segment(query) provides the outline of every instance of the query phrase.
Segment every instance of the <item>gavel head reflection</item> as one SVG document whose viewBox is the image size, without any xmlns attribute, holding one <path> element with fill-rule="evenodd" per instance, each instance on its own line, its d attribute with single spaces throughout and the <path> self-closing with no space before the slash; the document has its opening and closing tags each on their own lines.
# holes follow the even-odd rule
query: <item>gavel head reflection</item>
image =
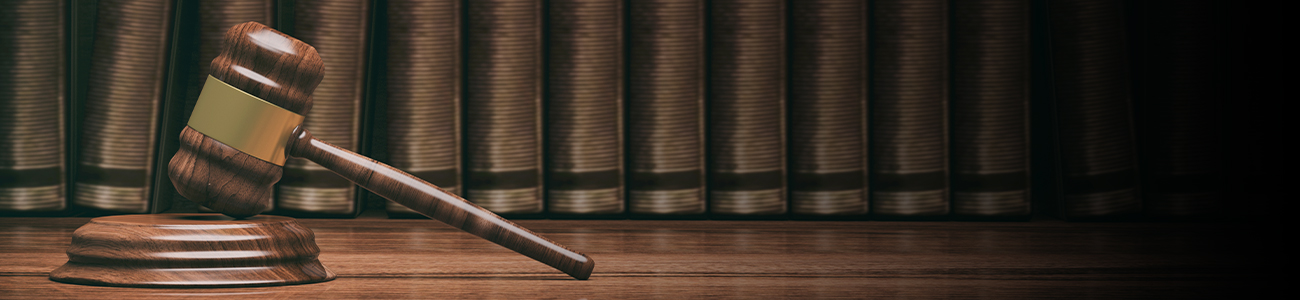
<svg viewBox="0 0 1300 300">
<path fill-rule="evenodd" d="M 271 209 L 272 186 L 282 177 L 287 133 L 300 124 L 302 117 L 297 118 L 298 124 L 284 124 L 287 120 L 275 120 L 275 108 L 304 117 L 312 106 L 311 94 L 323 78 L 323 62 L 314 47 L 257 22 L 248 22 L 233 27 L 226 32 L 222 51 L 211 63 L 211 73 L 190 123 L 180 134 L 180 148 L 167 167 L 170 178 L 180 194 L 208 208 L 235 218 L 246 218 Z M 259 107 L 254 103 L 243 103 L 243 110 L 231 109 L 232 104 L 224 99 L 203 99 L 214 95 L 210 91 L 233 93 L 230 86 L 275 107 Z M 242 101 L 257 101 L 257 99 L 238 99 Z M 276 126 L 271 128 L 256 128 L 267 125 Z M 208 123 L 195 123 L 202 118 Z M 223 140 L 215 139 L 220 134 Z"/>
</svg>

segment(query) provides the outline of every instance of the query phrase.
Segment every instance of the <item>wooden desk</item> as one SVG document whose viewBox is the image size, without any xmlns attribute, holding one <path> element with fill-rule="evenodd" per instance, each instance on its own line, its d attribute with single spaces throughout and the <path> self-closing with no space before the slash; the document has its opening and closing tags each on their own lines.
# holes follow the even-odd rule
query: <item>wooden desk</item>
<svg viewBox="0 0 1300 300">
<path fill-rule="evenodd" d="M 89 220 L 85 218 L 0 218 L 0 298 L 173 298 L 177 296 L 226 296 L 289 299 L 340 298 L 724 298 L 891 297 L 1004 298 L 1047 297 L 1135 298 L 1166 297 L 1193 298 L 1243 292 L 1234 288 L 1260 280 L 1254 257 L 1238 255 L 1236 249 L 1262 248 L 1262 243 L 1239 235 L 1248 225 L 1224 223 L 1070 223 L 1051 221 L 1016 223 L 943 222 L 675 221 L 573 221 L 525 220 L 518 223 L 590 255 L 598 262 L 590 281 L 576 281 L 544 265 L 434 221 L 371 219 L 338 220 L 302 219 L 302 223 L 315 231 L 322 253 L 319 259 L 340 276 L 336 281 L 315 284 L 274 287 L 213 289 L 154 289 L 101 287 L 63 284 L 47 280 L 48 272 L 64 263 L 72 231 Z"/>
</svg>

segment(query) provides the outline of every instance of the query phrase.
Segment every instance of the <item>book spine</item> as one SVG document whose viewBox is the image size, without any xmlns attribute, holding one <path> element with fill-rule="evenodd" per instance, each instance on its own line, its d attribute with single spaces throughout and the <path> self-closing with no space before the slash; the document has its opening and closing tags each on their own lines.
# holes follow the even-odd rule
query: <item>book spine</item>
<svg viewBox="0 0 1300 300">
<path fill-rule="evenodd" d="M 980 0 L 953 2 L 952 74 L 951 177 L 953 215 L 961 218 L 1028 218 L 1030 213 L 1029 173 L 1029 0 Z"/>
<path fill-rule="evenodd" d="M 151 196 L 159 121 L 163 97 L 172 26 L 173 2 L 169 0 L 137 1 L 119 1 L 105 0 L 98 3 L 97 21 L 94 46 L 80 138 L 79 171 L 74 198 L 74 204 L 101 210 L 131 213 L 146 213 L 152 211 Z"/>
<path fill-rule="evenodd" d="M 3 51 L 0 58 L 0 134 L 6 141 L 0 145 L 0 212 L 37 212 L 60 211 L 67 207 L 65 191 L 67 139 L 65 118 L 68 102 L 67 44 L 68 40 L 67 4 L 61 1 L 17 1 L 0 7 L 7 19 L 5 28 L 0 29 L 0 44 L 13 48 Z"/>
<path fill-rule="evenodd" d="M 542 189 L 542 108 L 541 104 L 542 74 L 542 1 L 494 1 L 471 1 L 467 3 L 467 73 L 466 102 L 465 197 L 476 204 L 500 214 L 535 214 L 543 212 Z"/>
<path fill-rule="evenodd" d="M 1143 1 L 1146 7 L 1138 12 L 1145 21 L 1138 39 L 1146 44 L 1141 53 L 1143 77 L 1139 110 L 1142 171 L 1143 196 L 1146 215 L 1158 218 L 1200 218 L 1222 216 L 1223 203 L 1219 202 L 1225 179 L 1221 170 L 1220 127 L 1221 122 L 1216 105 L 1221 95 L 1215 85 L 1224 78 L 1216 78 L 1215 62 L 1221 57 L 1216 48 L 1215 2 L 1210 1 Z"/>
<path fill-rule="evenodd" d="M 785 143 L 785 0 L 755 1 L 720 0 L 712 2 L 710 31 L 709 142 L 709 192 L 710 210 L 715 215 L 742 215 L 746 216 L 777 215 L 786 213 L 785 165 Z"/>
<path fill-rule="evenodd" d="M 654 0 L 650 1 L 634 1 L 629 4 L 628 135 L 628 197 L 630 213 L 642 215 L 700 215 L 706 211 L 705 193 L 704 108 L 705 87 L 705 11 L 704 0 Z"/>
<path fill-rule="evenodd" d="M 917 1 L 879 0 L 873 2 L 872 26 L 871 143 L 871 210 L 874 218 L 941 218 L 949 214 L 947 152 L 947 107 L 948 65 L 947 2 L 940 0 Z"/>
<path fill-rule="evenodd" d="M 324 62 L 325 76 L 313 95 L 312 109 L 308 114 L 303 125 L 318 138 L 341 148 L 357 151 L 360 143 L 360 133 L 366 71 L 368 37 L 371 5 L 368 1 L 342 0 L 299 0 L 294 3 L 294 36 L 316 47 Z M 361 208 L 355 185 L 321 166 L 304 159 L 292 158 L 285 165 L 285 171 L 277 190 L 276 210 L 283 213 L 342 217 L 355 216 Z"/>
<path fill-rule="evenodd" d="M 624 213 L 622 109 L 623 99 L 623 21 L 624 9 L 621 0 L 555 0 L 549 2 L 548 31 L 547 118 L 547 185 L 546 189 L 548 212 L 563 215 L 608 215 Z"/>
<path fill-rule="evenodd" d="M 866 178 L 867 125 L 866 121 L 867 51 L 867 6 L 865 1 L 849 0 L 792 1 L 790 53 L 790 168 L 791 210 L 794 214 L 807 216 L 860 215 L 867 213 Z"/>
<path fill-rule="evenodd" d="M 436 185 L 452 193 L 460 193 L 461 180 L 461 138 L 460 134 L 461 98 L 461 5 L 459 0 L 426 1 L 420 0 L 390 0 L 387 4 L 388 23 L 387 76 L 387 151 L 391 165 Z M 386 211 L 393 216 L 413 216 L 419 213 L 390 200 L 386 202 Z"/>
<path fill-rule="evenodd" d="M 1124 10 L 1119 0 L 1063 0 L 1048 3 L 1052 41 L 1052 61 L 1059 143 L 1062 190 L 1057 216 L 1066 219 L 1086 219 L 1120 217 L 1136 214 L 1143 209 L 1138 192 L 1131 100 L 1126 52 Z"/>
<path fill-rule="evenodd" d="M 190 76 L 187 92 L 186 104 L 184 109 L 186 120 L 192 112 L 204 82 L 210 72 L 210 63 L 221 51 L 225 33 L 230 27 L 246 22 L 253 21 L 265 24 L 274 24 L 274 0 L 203 0 L 198 2 L 199 17 L 198 22 L 199 35 L 197 49 L 197 59 L 193 62 L 196 71 Z"/>
</svg>

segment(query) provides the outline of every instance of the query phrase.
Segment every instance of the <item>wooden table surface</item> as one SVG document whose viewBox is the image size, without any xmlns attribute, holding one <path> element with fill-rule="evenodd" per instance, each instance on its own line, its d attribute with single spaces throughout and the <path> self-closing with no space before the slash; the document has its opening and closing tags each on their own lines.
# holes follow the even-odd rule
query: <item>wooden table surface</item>
<svg viewBox="0 0 1300 300">
<path fill-rule="evenodd" d="M 72 232 L 88 218 L 0 218 L 0 298 L 71 298 L 128 299 L 203 296 L 292 299 L 339 298 L 735 298 L 882 297 L 1001 298 L 1074 297 L 1097 298 L 1198 298 L 1237 294 L 1267 276 L 1258 270 L 1260 258 L 1240 254 L 1265 243 L 1244 235 L 1253 226 L 1239 223 L 1069 223 L 1051 220 L 1027 222 L 907 222 L 524 220 L 517 223 L 591 256 L 598 263 L 590 280 L 579 281 L 523 256 L 431 220 L 354 219 L 349 220 L 305 219 L 299 220 L 315 232 L 322 252 L 319 259 L 340 278 L 326 283 L 273 287 L 202 289 L 162 289 L 102 287 L 56 283 L 47 278 L 49 272 L 64 263 Z"/>
</svg>

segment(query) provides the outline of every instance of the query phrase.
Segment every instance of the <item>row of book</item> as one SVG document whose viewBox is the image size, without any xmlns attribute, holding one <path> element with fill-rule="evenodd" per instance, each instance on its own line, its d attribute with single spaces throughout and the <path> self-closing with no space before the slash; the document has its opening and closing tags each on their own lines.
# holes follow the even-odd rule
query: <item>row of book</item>
<svg viewBox="0 0 1300 300">
<path fill-rule="evenodd" d="M 1174 4 L 1099 0 L 882 0 L 744 1 L 736 0 L 362 1 L 350 0 L 100 1 L 21 1 L 3 8 L 0 61 L 0 211 L 18 215 L 83 208 L 102 212 L 151 213 L 189 209 L 165 175 L 166 166 L 226 28 L 251 20 L 268 24 L 315 46 L 326 64 L 306 125 L 318 138 L 379 159 L 504 215 L 528 217 L 667 217 L 885 219 L 1028 219 L 1035 211 L 1075 221 L 1137 216 L 1198 217 L 1214 214 L 1221 203 L 1218 113 L 1215 109 L 1214 9 L 1206 0 Z M 346 218 L 377 206 L 378 199 L 312 162 L 291 158 L 275 191 L 275 213 Z M 415 213 L 391 202 L 378 205 L 395 216 Z"/>
</svg>

